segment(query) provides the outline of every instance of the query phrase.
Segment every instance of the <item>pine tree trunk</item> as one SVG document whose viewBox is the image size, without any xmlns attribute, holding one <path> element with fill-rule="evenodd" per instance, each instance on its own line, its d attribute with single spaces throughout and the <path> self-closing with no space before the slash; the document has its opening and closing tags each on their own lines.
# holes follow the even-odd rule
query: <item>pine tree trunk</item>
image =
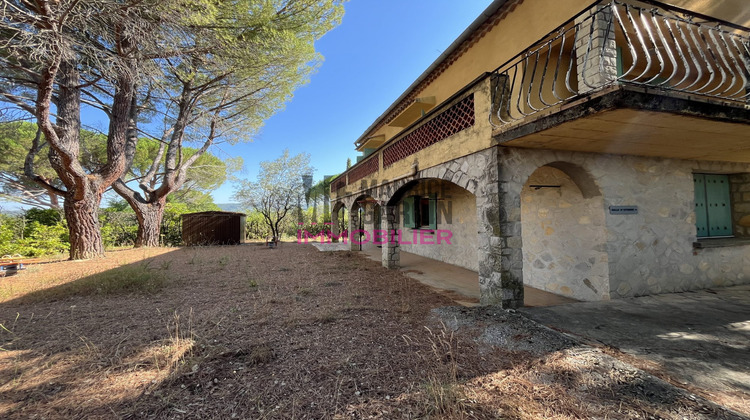
<svg viewBox="0 0 750 420">
<path fill-rule="evenodd" d="M 135 247 L 158 247 L 160 244 L 160 230 L 164 212 L 165 200 L 160 200 L 153 203 L 143 203 L 137 202 L 133 207 L 139 222 L 138 227 L 137 235 L 135 243 Z"/>
<path fill-rule="evenodd" d="M 103 257 L 104 251 L 98 217 L 98 210 L 102 196 L 97 192 L 96 188 L 89 184 L 81 199 L 75 199 L 70 196 L 66 197 L 63 204 L 65 217 L 69 228 L 70 240 L 70 260 L 76 260 Z"/>
</svg>

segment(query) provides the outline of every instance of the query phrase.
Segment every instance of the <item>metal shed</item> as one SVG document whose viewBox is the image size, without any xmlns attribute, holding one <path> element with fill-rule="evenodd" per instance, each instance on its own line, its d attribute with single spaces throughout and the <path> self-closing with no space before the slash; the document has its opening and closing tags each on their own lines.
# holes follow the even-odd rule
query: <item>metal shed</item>
<svg viewBox="0 0 750 420">
<path fill-rule="evenodd" d="M 245 230 L 246 214 L 233 212 L 211 211 L 192 213 L 182 215 L 182 237 L 184 245 L 190 246 L 195 245 L 221 245 L 240 244 L 245 242 Z"/>
</svg>

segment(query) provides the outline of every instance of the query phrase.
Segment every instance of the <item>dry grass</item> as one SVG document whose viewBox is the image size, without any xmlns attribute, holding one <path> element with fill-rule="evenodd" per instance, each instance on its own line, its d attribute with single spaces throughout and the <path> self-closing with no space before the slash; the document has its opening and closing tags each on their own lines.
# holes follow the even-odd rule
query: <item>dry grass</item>
<svg viewBox="0 0 750 420">
<path fill-rule="evenodd" d="M 702 408 L 679 397 L 656 399 L 638 390 L 643 380 L 629 370 L 598 364 L 602 359 L 570 349 L 552 348 L 533 353 L 480 344 L 481 331 L 497 319 L 479 319 L 459 328 L 434 317 L 432 309 L 453 304 L 450 300 L 412 280 L 349 252 L 320 253 L 311 246 L 283 244 L 278 249 L 250 246 L 119 251 L 102 260 L 41 265 L 0 283 L 0 418 L 250 418 L 254 419 L 435 418 L 463 419 L 486 418 L 626 418 L 656 416 L 664 418 L 700 417 Z"/>
</svg>

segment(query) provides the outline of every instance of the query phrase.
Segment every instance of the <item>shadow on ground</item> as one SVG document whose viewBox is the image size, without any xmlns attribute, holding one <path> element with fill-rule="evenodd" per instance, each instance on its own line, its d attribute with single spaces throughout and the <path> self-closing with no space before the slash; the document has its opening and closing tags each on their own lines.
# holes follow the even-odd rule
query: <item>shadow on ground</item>
<svg viewBox="0 0 750 420">
<path fill-rule="evenodd" d="M 184 248 L 160 251 L 150 257 L 137 250 L 110 255 L 105 261 L 52 264 L 17 277 L 16 292 L 25 286 L 38 289 L 0 303 L 0 418 L 315 418 L 563 418 L 656 416 L 664 418 L 732 418 L 730 414 L 708 407 L 626 365 L 515 314 L 492 308 L 458 308 L 447 298 L 418 283 L 351 252 L 321 253 L 311 246 L 283 244 L 276 249 L 254 246 Z"/>
<path fill-rule="evenodd" d="M 711 395 L 726 404 L 750 414 L 750 311 L 750 286 L 738 286 L 729 288 L 643 297 L 602 302 L 590 302 L 545 308 L 524 308 L 523 313 L 535 320 L 559 330 L 569 332 L 655 363 L 656 367 L 678 384 L 706 395 Z"/>
</svg>

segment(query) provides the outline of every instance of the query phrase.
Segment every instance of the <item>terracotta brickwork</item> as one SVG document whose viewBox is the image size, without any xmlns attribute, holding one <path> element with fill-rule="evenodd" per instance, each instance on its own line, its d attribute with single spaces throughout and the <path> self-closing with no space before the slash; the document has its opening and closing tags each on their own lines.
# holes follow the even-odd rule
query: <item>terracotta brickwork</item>
<svg viewBox="0 0 750 420">
<path fill-rule="evenodd" d="M 348 177 L 348 182 L 353 183 L 358 181 L 366 177 L 375 173 L 379 170 L 380 166 L 380 162 L 379 155 L 377 154 L 367 160 L 358 164 L 358 165 L 349 172 Z"/>
<path fill-rule="evenodd" d="M 444 139 L 449 137 L 474 125 L 475 121 L 474 102 L 474 95 L 472 94 L 449 108 L 402 138 L 385 148 L 383 152 L 384 159 L 384 166 L 388 166 Z M 350 182 L 353 182 L 350 175 Z"/>
</svg>

